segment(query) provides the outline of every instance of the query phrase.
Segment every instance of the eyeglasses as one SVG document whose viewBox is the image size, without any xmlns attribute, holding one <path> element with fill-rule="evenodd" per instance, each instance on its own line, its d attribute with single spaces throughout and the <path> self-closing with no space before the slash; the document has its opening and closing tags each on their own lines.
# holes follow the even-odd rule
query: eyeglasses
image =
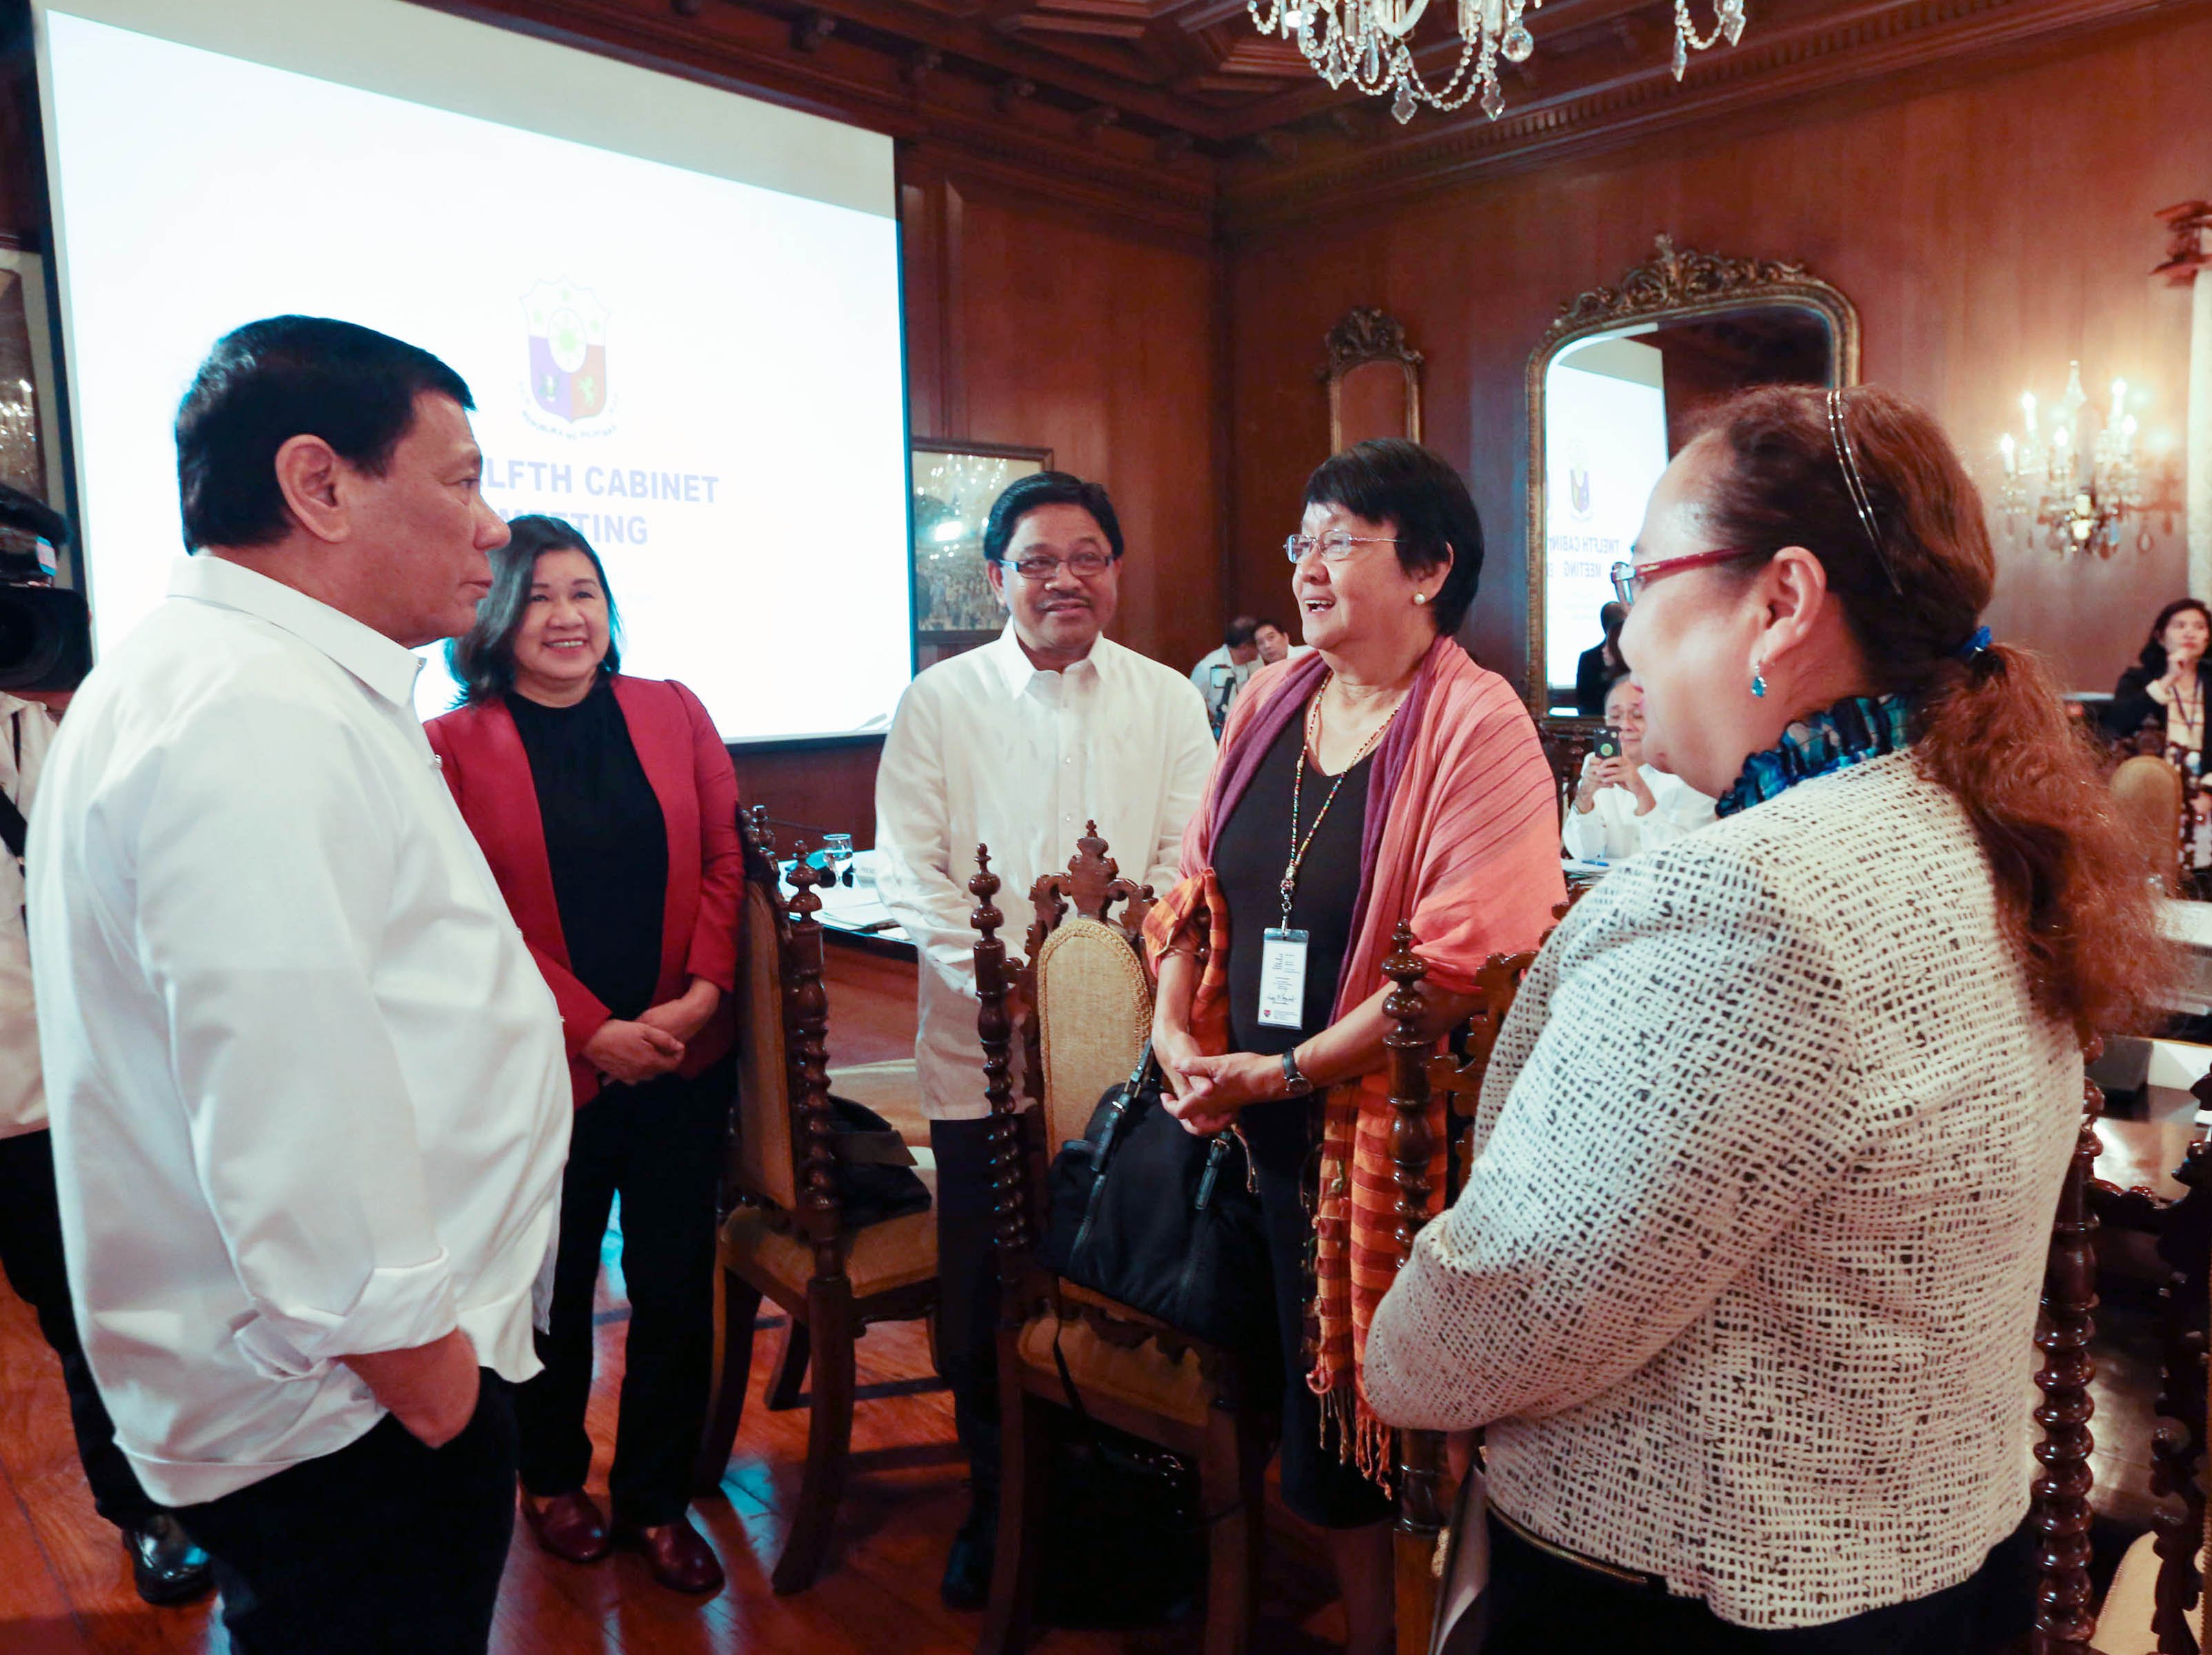
<svg viewBox="0 0 2212 1655">
<path fill-rule="evenodd" d="M 1339 563 L 1350 557 L 1357 546 L 1371 544 L 1397 544 L 1396 537 L 1357 537 L 1339 530 L 1318 537 L 1298 534 L 1289 536 L 1284 543 L 1287 559 L 1295 564 L 1309 555 L 1317 553 L 1325 563 Z"/>
<path fill-rule="evenodd" d="M 1632 605 L 1644 589 L 1659 575 L 1762 554 L 1750 549 L 1726 548 L 1656 561 L 1639 565 L 1626 562 L 1614 563 L 1609 574 L 1618 599 L 1625 605 Z"/>
<path fill-rule="evenodd" d="M 1114 560 L 1109 554 L 1088 550 L 1077 551 L 1064 560 L 1049 557 L 1025 557 L 1017 560 L 1000 560 L 1002 567 L 1011 568 L 1026 580 L 1041 584 L 1054 579 L 1063 567 L 1079 579 L 1091 579 L 1103 573 Z"/>
</svg>

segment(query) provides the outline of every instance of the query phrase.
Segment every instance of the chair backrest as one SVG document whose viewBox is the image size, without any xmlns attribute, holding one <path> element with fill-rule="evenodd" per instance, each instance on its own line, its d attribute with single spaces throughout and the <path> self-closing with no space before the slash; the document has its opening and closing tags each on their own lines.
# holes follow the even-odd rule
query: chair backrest
<svg viewBox="0 0 2212 1655">
<path fill-rule="evenodd" d="M 2185 788 L 2180 771 L 2164 758 L 2138 755 L 2123 759 L 2114 770 L 2110 783 L 2118 813 L 2153 857 L 2161 879 L 2170 889 L 2175 887 L 2180 869 L 2180 854 L 2185 812 Z"/>
<path fill-rule="evenodd" d="M 1400 922 L 1382 970 L 1393 986 L 1383 1007 L 1393 1025 L 1385 1039 L 1389 1062 L 1392 1118 L 1389 1141 L 1396 1190 L 1394 1273 L 1408 1261 L 1417 1235 L 1427 1218 L 1437 1146 L 1427 1118 L 1439 1092 L 1445 1101 L 1447 1202 L 1463 1180 L 1469 1152 L 1461 1133 L 1472 1133 L 1472 1117 L 1498 1035 L 1537 951 L 1492 955 L 1476 973 L 1476 1007 L 1453 1032 L 1446 1050 L 1420 1027 L 1424 1004 L 1418 990 L 1428 967 L 1418 954 L 1411 924 Z M 1398 1434 L 1399 1532 L 1401 1544 L 1419 1552 L 1443 1527 L 1443 1445 L 1441 1433 L 1407 1429 Z M 1420 1591 L 1428 1602 L 1401 1604 L 1401 1626 L 1426 1629 L 1431 1622 L 1435 1582 L 1425 1569 L 1411 1580 L 1401 1571 L 1401 1592 Z"/>
<path fill-rule="evenodd" d="M 2117 1227 L 2148 1232 L 2169 1274 L 2157 1297 L 2160 1383 L 2153 1408 L 2162 1421 L 2152 1437 L 2153 1488 L 2166 1495 L 2152 1520 L 2157 1563 L 2150 1628 L 2159 1655 L 2192 1655 L 2212 1644 L 2212 1625 L 2193 1628 L 2191 1612 L 2203 1591 L 2200 1553 L 2207 1542 L 2208 1494 L 2203 1481 L 2212 1469 L 2205 1457 L 2209 1430 L 2205 1340 L 2212 1318 L 2212 1141 L 2192 1142 L 2172 1176 L 2185 1193 L 2169 1199 L 2145 1188 L 2126 1190 L 2094 1178 L 2086 1186 L 2091 1215 Z M 2212 1074 L 2191 1088 L 2201 1107 L 2212 1109 Z"/>
<path fill-rule="evenodd" d="M 1603 726 L 1601 720 L 1578 720 L 1571 722 L 1547 719 L 1539 724 L 1540 741 L 1553 776 L 1555 798 L 1562 826 L 1580 779 L 1583 764 L 1591 751 L 1595 732 Z"/>
<path fill-rule="evenodd" d="M 2088 1388 L 2095 1369 L 2088 1351 L 2094 1330 L 2096 1258 L 2094 1238 L 2099 1221 L 2089 1205 L 2089 1188 L 2099 1143 L 2094 1129 L 2104 1100 L 2094 1083 L 2087 1083 L 2080 1130 L 2062 1183 L 2053 1223 L 2035 1343 L 2044 1356 L 2034 1379 L 2042 1399 L 2033 1413 L 2043 1435 L 2034 1452 L 2040 1469 L 2032 1485 L 2031 1519 L 2040 1537 L 2036 1562 L 2037 1595 L 2033 1646 L 2039 1655 L 2088 1655 L 2095 1625 L 2089 1573 L 2093 1439 L 2087 1426 L 2094 1407 Z"/>
<path fill-rule="evenodd" d="M 998 931 L 1005 918 L 992 901 L 1001 887 L 986 846 L 977 846 L 978 873 L 969 884 L 979 904 L 971 919 L 980 935 L 975 948 L 979 1034 L 985 1053 L 986 1095 L 997 1125 L 990 1135 L 1003 1262 L 1012 1264 L 1034 1237 L 1034 1196 L 1053 1147 L 1082 1135 L 1102 1094 L 1131 1072 L 1150 1028 L 1152 999 L 1137 938 L 1153 903 L 1152 889 L 1122 879 L 1093 822 L 1078 841 L 1066 873 L 1039 877 L 1029 891 L 1034 918 L 1026 933 L 1029 962 L 1009 957 Z M 1025 1135 L 1017 1124 L 1020 1095 L 1040 1106 L 1037 1126 Z M 1012 1044 L 1018 1020 L 1023 1038 L 1018 1089 Z"/>
<path fill-rule="evenodd" d="M 1422 1042 L 1410 1023 L 1401 1019 L 1396 1035 L 1407 1044 L 1391 1046 L 1395 1062 L 1402 1049 L 1407 1061 L 1419 1061 L 1424 1073 L 1418 1080 L 1409 1073 L 1401 1081 L 1394 1074 L 1393 1098 L 1425 1117 L 1429 1103 L 1439 1096 L 1444 1101 L 1448 1150 L 1445 1202 L 1456 1199 L 1472 1159 L 1474 1120 L 1495 1044 L 1525 978 L 1548 934 L 1533 950 L 1492 955 L 1474 974 L 1474 1007 L 1455 1028 L 1440 1050 L 1434 1042 Z M 1401 924 L 1383 970 L 1401 992 L 1410 992 L 1425 973 L 1426 966 L 1413 952 L 1411 929 Z M 1419 1182 L 1425 1197 L 1426 1168 L 1407 1165 L 1398 1167 L 1402 1205 L 1411 1183 Z M 1566 900 L 1554 909 L 1554 920 L 1563 920 L 1595 884 L 1571 885 Z M 1405 1019 L 1419 1013 L 1418 1001 L 1404 1001 Z"/>
<path fill-rule="evenodd" d="M 1099 1099 L 1109 1088 L 1127 1080 L 1149 1032 L 1152 1007 L 1152 990 L 1136 950 L 1121 928 L 1078 914 L 1065 917 L 1037 950 L 1030 968 L 1038 1057 L 1037 1069 L 1047 1144 L 1053 1147 L 1083 1135 Z"/>
<path fill-rule="evenodd" d="M 826 995 L 822 984 L 823 948 L 817 872 L 807 866 L 805 843 L 795 844 L 791 897 L 784 897 L 763 809 L 758 807 L 739 820 L 746 881 L 740 925 L 738 1061 L 738 1098 L 727 1155 L 727 1180 L 734 1193 L 803 1227 L 817 1244 L 834 1242 L 837 1233 L 834 1127 L 828 1103 Z"/>
</svg>

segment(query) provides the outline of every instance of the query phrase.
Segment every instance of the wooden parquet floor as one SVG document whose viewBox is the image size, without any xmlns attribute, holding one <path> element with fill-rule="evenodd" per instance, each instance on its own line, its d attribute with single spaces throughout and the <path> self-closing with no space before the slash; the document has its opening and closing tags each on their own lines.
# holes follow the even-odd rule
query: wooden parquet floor
<svg viewBox="0 0 2212 1655">
<path fill-rule="evenodd" d="M 506 1572 L 493 1647 L 498 1655 L 715 1655 L 739 1652 L 792 1652 L 793 1655 L 959 1655 L 973 1647 L 981 1618 L 944 1609 L 935 1591 L 945 1547 L 965 1512 L 964 1470 L 953 1440 L 949 1399 L 933 1375 L 919 1325 L 878 1327 L 861 1342 L 854 1464 L 828 1572 L 809 1593 L 778 1599 L 767 1585 L 797 1493 L 805 1442 L 805 1409 L 771 1414 L 761 1406 L 781 1335 L 769 1317 L 757 1342 L 747 1414 L 720 1497 L 698 1501 L 693 1513 L 729 1573 L 727 1590 L 702 1602 L 657 1588 L 635 1558 L 622 1555 L 580 1570 L 544 1555 L 520 1526 Z M 139 1602 L 115 1536 L 96 1516 L 76 1463 L 58 1371 L 27 1307 L 0 1284 L 0 1655 L 216 1655 L 229 1646 L 209 1603 L 164 1611 Z M 2148 1521 L 2148 1394 L 2154 1389 L 2155 1351 L 2145 1310 L 2112 1305 L 2097 1349 L 2100 1581 L 2128 1536 Z M 1252 1655 L 1322 1655 L 1341 1646 L 1342 1623 L 1318 1536 L 1291 1518 L 1270 1494 L 1267 1571 Z M 831 1060 L 867 1063 L 912 1052 L 912 969 L 830 952 Z M 598 1451 L 591 1483 L 603 1497 L 628 1316 L 613 1238 L 599 1310 L 598 1363 L 589 1421 Z M 1195 1622 L 1137 1633 L 1046 1632 L 1038 1655 L 1195 1655 L 1200 1628 Z"/>
<path fill-rule="evenodd" d="M 935 1595 L 945 1547 L 965 1512 L 964 1469 L 953 1439 L 949 1399 L 932 1372 L 919 1325 L 876 1328 L 861 1342 L 854 1462 L 830 1570 L 808 1594 L 778 1599 L 768 1587 L 804 1462 L 806 1409 L 772 1414 L 761 1408 L 781 1332 L 759 1338 L 747 1415 L 720 1498 L 697 1501 L 693 1516 L 716 1549 L 731 1579 L 725 1592 L 702 1602 L 659 1589 L 635 1558 L 623 1555 L 581 1569 L 546 1556 L 519 1524 L 506 1573 L 492 1648 L 499 1654 L 720 1655 L 738 1652 L 805 1652 L 806 1655 L 959 1654 L 973 1647 L 981 1617 L 945 1610 Z M 210 1603 L 158 1610 L 139 1602 L 114 1533 L 96 1517 L 76 1463 L 59 1374 L 27 1306 L 0 1286 L 0 1650 L 6 1655 L 208 1655 L 230 1648 Z M 1279 1509 L 1267 1596 L 1271 1605 L 1255 1655 L 1320 1655 L 1341 1640 L 1341 1621 L 1316 1542 Z M 613 1258 L 601 1288 L 598 1364 L 589 1421 L 597 1451 L 591 1484 L 603 1500 L 628 1315 Z M 1039 1642 L 1041 1655 L 1178 1655 L 1199 1647 L 1194 1623 L 1137 1633 L 1050 1632 Z"/>
</svg>

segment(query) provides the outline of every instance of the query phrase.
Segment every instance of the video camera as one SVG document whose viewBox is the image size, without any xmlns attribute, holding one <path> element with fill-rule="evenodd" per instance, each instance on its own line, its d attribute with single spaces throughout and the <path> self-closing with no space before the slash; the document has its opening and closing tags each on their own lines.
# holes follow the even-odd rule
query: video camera
<svg viewBox="0 0 2212 1655">
<path fill-rule="evenodd" d="M 0 483 L 0 690 L 57 691 L 75 689 L 91 669 L 92 657 L 88 607 L 82 593 L 52 585 L 52 565 L 39 551 L 40 542 L 55 552 L 70 542 L 68 520 L 33 496 Z"/>
</svg>

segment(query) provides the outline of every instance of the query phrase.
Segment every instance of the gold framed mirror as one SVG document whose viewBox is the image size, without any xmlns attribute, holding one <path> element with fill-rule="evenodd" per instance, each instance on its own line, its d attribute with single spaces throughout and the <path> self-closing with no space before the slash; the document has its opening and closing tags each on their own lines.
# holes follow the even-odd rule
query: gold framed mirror
<svg viewBox="0 0 2212 1655">
<path fill-rule="evenodd" d="M 1650 489 L 1706 408 L 1744 386 L 1778 382 L 1852 386 L 1859 378 L 1860 319 L 1845 295 L 1792 261 L 1736 259 L 1679 249 L 1662 234 L 1650 259 L 1631 269 L 1618 284 L 1586 292 L 1565 305 L 1531 355 L 1527 380 L 1530 450 L 1528 491 L 1528 698 L 1538 721 L 1592 716 L 1602 703 L 1601 682 L 1592 702 L 1593 660 L 1601 672 L 1610 666 L 1601 608 L 1612 599 L 1610 565 L 1628 559 Z"/>
<path fill-rule="evenodd" d="M 1421 353 L 1408 345 L 1403 324 L 1377 308 L 1355 307 L 1326 335 L 1327 364 L 1321 375 L 1328 389 L 1331 455 L 1364 440 L 1401 436 L 1418 442 L 1421 436 Z"/>
</svg>

